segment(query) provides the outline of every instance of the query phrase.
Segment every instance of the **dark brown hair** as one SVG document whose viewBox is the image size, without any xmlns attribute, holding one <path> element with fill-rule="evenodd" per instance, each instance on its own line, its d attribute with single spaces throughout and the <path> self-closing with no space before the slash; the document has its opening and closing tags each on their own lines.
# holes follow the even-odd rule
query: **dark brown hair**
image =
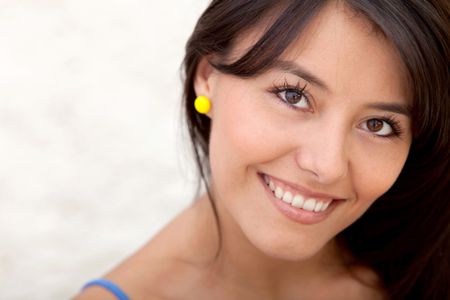
<svg viewBox="0 0 450 300">
<path fill-rule="evenodd" d="M 352 10 L 364 16 L 394 44 L 406 67 L 409 77 L 409 87 L 412 97 L 412 122 L 413 140 L 410 152 L 403 170 L 392 188 L 377 200 L 361 218 L 338 235 L 338 239 L 344 247 L 350 251 L 357 261 L 371 267 L 381 277 L 387 295 L 393 299 L 450 299 L 450 171 L 450 71 L 450 5 L 448 0 L 341 0 Z M 208 147 L 210 130 L 210 119 L 195 112 L 193 102 L 196 97 L 193 82 L 197 66 L 201 58 L 213 54 L 225 58 L 240 35 L 276 13 L 276 17 L 259 40 L 241 57 L 230 63 L 214 61 L 210 63 L 219 71 L 242 77 L 255 76 L 262 73 L 298 36 L 307 24 L 328 1 L 322 0 L 257 0 L 213 0 L 200 18 L 187 44 L 184 62 L 184 110 L 190 136 L 200 176 L 208 191 L 208 180 L 210 176 Z M 217 210 L 212 199 L 213 211 L 219 226 Z"/>
</svg>

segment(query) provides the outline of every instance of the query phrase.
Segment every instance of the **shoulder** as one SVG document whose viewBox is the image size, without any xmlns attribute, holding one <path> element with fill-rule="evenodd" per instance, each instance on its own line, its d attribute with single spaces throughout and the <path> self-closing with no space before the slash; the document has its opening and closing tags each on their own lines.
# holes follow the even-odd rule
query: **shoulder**
<svg viewBox="0 0 450 300">
<path fill-rule="evenodd" d="M 73 298 L 70 299 L 73 300 L 96 300 L 100 299 L 105 300 L 117 300 L 117 298 L 112 294 L 108 291 L 100 287 L 89 287 L 81 292 Z M 156 295 L 150 296 L 152 295 L 146 295 L 146 297 L 140 299 L 153 300 L 170 300 Z M 129 299 L 135 299 L 130 296 Z"/>
<path fill-rule="evenodd" d="M 192 289 L 201 279 L 204 275 L 201 267 L 202 261 L 197 258 L 209 256 L 203 241 L 199 241 L 199 233 L 204 233 L 195 222 L 201 218 L 191 206 L 173 220 L 154 237 L 140 249 L 104 276 L 116 284 L 132 299 L 166 300 L 173 299 L 185 299 L 185 292 Z M 116 300 L 112 294 L 100 287 L 90 287 L 72 300 L 88 300 L 93 299 Z M 210 230 L 211 226 L 200 226 Z"/>
<path fill-rule="evenodd" d="M 112 270 L 102 277 L 114 283 L 125 294 L 131 299 L 161 300 L 180 299 L 179 295 L 181 291 L 189 289 L 191 285 L 189 281 L 194 279 L 194 272 L 188 268 L 188 266 L 169 257 L 159 256 L 154 256 L 151 250 L 149 255 L 145 247 L 121 263 Z M 104 287 L 95 285 L 84 289 L 72 300 L 92 300 L 96 299 L 109 300 L 118 300 L 115 296 Z"/>
<path fill-rule="evenodd" d="M 157 277 L 152 275 L 153 272 L 145 269 L 151 269 L 151 267 L 136 267 L 134 259 L 137 257 L 133 255 L 107 274 L 101 277 L 102 280 L 97 284 L 93 284 L 87 287 L 84 287 L 76 297 L 71 300 L 92 300 L 96 299 L 109 300 L 118 300 L 120 296 L 116 296 L 114 290 L 118 293 L 122 293 L 129 299 L 168 300 L 158 295 L 158 291 L 152 287 L 156 286 L 155 281 L 152 277 Z M 155 264 L 156 274 L 159 268 Z"/>
</svg>

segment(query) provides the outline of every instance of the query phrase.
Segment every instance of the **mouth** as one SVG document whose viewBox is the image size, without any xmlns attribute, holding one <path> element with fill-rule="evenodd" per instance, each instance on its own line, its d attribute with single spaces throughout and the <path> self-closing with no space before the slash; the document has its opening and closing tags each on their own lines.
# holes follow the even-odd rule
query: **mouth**
<svg viewBox="0 0 450 300">
<path fill-rule="evenodd" d="M 292 186 L 280 180 L 263 173 L 258 173 L 260 180 L 264 187 L 265 191 L 275 206 L 283 215 L 296 222 L 303 224 L 314 224 L 322 221 L 327 218 L 336 207 L 345 200 L 339 199 L 328 195 L 315 193 Z"/>
</svg>

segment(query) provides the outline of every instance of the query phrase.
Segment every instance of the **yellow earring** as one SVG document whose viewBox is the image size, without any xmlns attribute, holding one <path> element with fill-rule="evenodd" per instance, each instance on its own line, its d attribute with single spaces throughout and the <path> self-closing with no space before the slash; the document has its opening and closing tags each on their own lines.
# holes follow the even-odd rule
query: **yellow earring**
<svg viewBox="0 0 450 300">
<path fill-rule="evenodd" d="M 211 105 L 211 101 L 205 96 L 198 96 L 195 100 L 194 105 L 197 112 L 201 114 L 206 114 L 210 111 Z"/>
</svg>

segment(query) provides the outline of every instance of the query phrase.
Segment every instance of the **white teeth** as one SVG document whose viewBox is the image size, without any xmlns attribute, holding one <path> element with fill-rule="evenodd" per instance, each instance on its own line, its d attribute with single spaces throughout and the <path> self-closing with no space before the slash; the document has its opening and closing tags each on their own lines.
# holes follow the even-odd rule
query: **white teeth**
<svg viewBox="0 0 450 300">
<path fill-rule="evenodd" d="M 316 200 L 311 198 L 310 198 L 306 200 L 302 208 L 303 209 L 307 211 L 313 211 L 315 207 L 316 203 Z"/>
<path fill-rule="evenodd" d="M 282 198 L 283 201 L 290 204 L 292 201 L 293 195 L 289 192 L 285 192 Z"/>
<path fill-rule="evenodd" d="M 273 181 L 269 181 L 269 186 L 272 191 L 275 191 L 275 183 L 274 185 Z"/>
<path fill-rule="evenodd" d="M 322 205 L 323 207 L 323 202 L 317 202 L 314 208 L 314 212 L 318 212 L 321 211 Z"/>
<path fill-rule="evenodd" d="M 323 203 L 325 204 L 321 207 L 321 211 L 325 211 L 328 207 L 330 205 L 331 201 L 330 201 L 326 203 Z"/>
<path fill-rule="evenodd" d="M 298 208 L 302 208 L 304 203 L 304 198 L 300 195 L 296 195 L 293 199 L 291 205 Z"/>
<path fill-rule="evenodd" d="M 280 187 L 276 186 L 274 182 L 266 175 L 263 176 L 265 182 L 274 193 L 275 197 L 287 203 L 292 205 L 293 207 L 300 208 L 307 211 L 314 212 L 322 212 L 326 210 L 332 201 L 319 201 L 313 198 L 305 199 L 301 194 L 294 195 L 288 191 L 284 192 L 284 190 Z"/>
<path fill-rule="evenodd" d="M 280 187 L 276 187 L 275 192 L 275 194 L 276 198 L 281 199 L 284 193 L 284 192 Z"/>
</svg>

